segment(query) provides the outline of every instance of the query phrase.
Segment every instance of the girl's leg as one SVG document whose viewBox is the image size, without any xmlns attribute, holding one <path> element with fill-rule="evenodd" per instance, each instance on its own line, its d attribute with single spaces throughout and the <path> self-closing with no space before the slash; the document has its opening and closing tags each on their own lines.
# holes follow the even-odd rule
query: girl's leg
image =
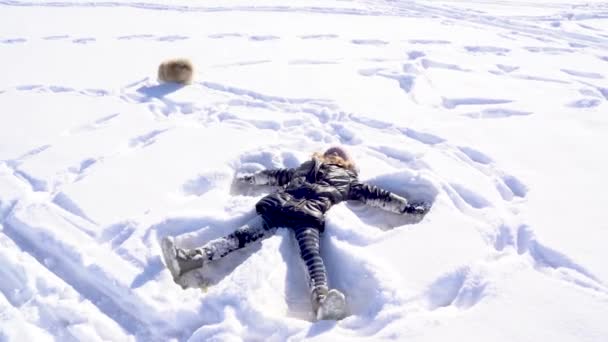
<svg viewBox="0 0 608 342">
<path fill-rule="evenodd" d="M 184 249 L 175 247 L 174 242 L 172 237 L 165 237 L 162 242 L 163 255 L 167 266 L 175 279 L 187 272 L 201 267 L 209 261 L 219 259 L 234 251 L 242 248 L 254 242 L 272 235 L 276 229 L 268 227 L 263 218 L 258 215 L 246 224 L 227 236 L 215 239 L 210 241 L 201 247 L 192 249 Z"/>
<path fill-rule="evenodd" d="M 335 289 L 329 290 L 327 280 L 327 272 L 322 258 L 320 254 L 320 233 L 319 229 L 313 228 L 299 228 L 295 230 L 295 235 L 299 246 L 302 259 L 306 266 L 309 280 L 309 284 L 311 291 L 311 300 L 314 314 L 318 320 L 325 319 L 337 320 L 346 317 L 346 308 L 344 295 Z"/>
<path fill-rule="evenodd" d="M 328 290 L 326 269 L 320 254 L 320 249 L 319 245 L 320 237 L 320 233 L 318 229 L 314 228 L 300 228 L 295 230 L 295 234 L 299 247 L 302 259 L 307 269 L 310 289 L 314 293 L 323 294 L 327 294 Z"/>
</svg>

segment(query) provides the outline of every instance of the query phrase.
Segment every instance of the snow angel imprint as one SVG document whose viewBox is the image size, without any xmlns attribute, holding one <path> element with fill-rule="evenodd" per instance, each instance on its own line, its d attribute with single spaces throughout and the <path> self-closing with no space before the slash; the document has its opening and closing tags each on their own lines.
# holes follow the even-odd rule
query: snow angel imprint
<svg viewBox="0 0 608 342">
<path fill-rule="evenodd" d="M 318 320 L 329 319 L 337 320 L 345 317 L 347 311 L 345 297 L 339 290 L 329 288 L 327 273 L 320 251 L 319 239 L 325 228 L 325 214 L 334 205 L 346 200 L 356 200 L 397 214 L 424 215 L 429 211 L 428 203 L 411 203 L 406 199 L 383 189 L 359 181 L 357 169 L 354 162 L 347 152 L 341 147 L 333 147 L 322 153 L 315 153 L 312 159 L 295 168 L 265 170 L 249 175 L 237 178 L 236 181 L 253 185 L 268 185 L 280 187 L 277 191 L 262 198 L 256 205 L 257 216 L 246 224 L 227 236 L 213 240 L 198 248 L 186 249 L 175 247 L 174 237 L 165 237 L 161 244 L 165 261 L 176 283 L 185 272 L 204 267 L 210 261 L 220 259 L 234 251 L 272 235 L 278 227 L 288 227 L 293 231 L 299 246 L 301 258 L 306 266 L 311 294 L 312 311 Z"/>
</svg>

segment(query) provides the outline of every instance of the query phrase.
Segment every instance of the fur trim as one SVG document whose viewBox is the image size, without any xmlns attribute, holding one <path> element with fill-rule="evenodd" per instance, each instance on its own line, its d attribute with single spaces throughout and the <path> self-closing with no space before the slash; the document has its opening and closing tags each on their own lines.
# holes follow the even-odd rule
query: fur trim
<svg viewBox="0 0 608 342">
<path fill-rule="evenodd" d="M 358 174 L 358 169 L 356 165 L 348 153 L 343 148 L 339 147 L 331 147 L 323 153 L 317 152 L 313 153 L 313 158 L 317 159 L 324 163 L 338 165 L 344 168 L 352 171 Z"/>
</svg>

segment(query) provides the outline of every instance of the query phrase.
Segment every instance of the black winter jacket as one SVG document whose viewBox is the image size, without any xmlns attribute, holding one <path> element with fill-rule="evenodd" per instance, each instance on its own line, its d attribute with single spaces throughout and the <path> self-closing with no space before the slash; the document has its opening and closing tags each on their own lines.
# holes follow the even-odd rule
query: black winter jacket
<svg viewBox="0 0 608 342">
<path fill-rule="evenodd" d="M 266 221 L 271 227 L 288 227 L 292 228 L 307 227 L 314 227 L 324 231 L 324 215 L 332 206 L 345 200 L 357 200 L 396 213 L 403 213 L 408 212 L 408 201 L 404 198 L 377 187 L 359 182 L 356 173 L 338 165 L 324 163 L 316 159 L 304 163 L 296 168 L 284 169 L 264 170 L 246 178 L 251 184 L 281 186 L 280 190 L 264 197 L 256 205 L 256 210 Z"/>
</svg>

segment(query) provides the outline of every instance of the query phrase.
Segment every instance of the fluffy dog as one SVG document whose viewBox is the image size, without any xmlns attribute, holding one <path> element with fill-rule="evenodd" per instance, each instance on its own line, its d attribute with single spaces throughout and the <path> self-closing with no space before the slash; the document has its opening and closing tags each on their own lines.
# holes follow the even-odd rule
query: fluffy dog
<svg viewBox="0 0 608 342">
<path fill-rule="evenodd" d="M 182 84 L 188 84 L 192 83 L 194 69 L 193 65 L 191 61 L 185 58 L 177 58 L 173 59 L 170 59 L 163 62 L 159 65 L 158 72 L 158 77 L 159 81 L 164 82 L 172 82 Z"/>
</svg>

